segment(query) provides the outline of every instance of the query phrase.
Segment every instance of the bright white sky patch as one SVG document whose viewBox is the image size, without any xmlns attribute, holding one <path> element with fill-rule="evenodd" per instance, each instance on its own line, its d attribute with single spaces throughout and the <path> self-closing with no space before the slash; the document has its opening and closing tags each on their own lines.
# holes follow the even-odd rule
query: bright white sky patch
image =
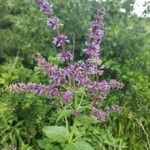
<svg viewBox="0 0 150 150">
<path fill-rule="evenodd" d="M 143 5 L 146 3 L 144 2 L 149 2 L 149 0 L 136 0 L 134 7 L 134 13 L 135 13 L 139 16 L 141 16 L 143 12 L 145 9 L 145 7 Z M 150 13 L 149 15 L 148 13 L 146 17 L 150 17 Z"/>
</svg>

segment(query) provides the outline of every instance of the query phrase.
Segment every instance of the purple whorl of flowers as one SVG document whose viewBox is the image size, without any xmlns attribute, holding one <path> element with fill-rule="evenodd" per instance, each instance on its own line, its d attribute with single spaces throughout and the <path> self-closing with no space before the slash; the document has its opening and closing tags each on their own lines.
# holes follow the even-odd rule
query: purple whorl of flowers
<svg viewBox="0 0 150 150">
<path fill-rule="evenodd" d="M 77 62 L 71 62 L 73 60 L 73 56 L 68 50 L 67 52 L 65 46 L 69 41 L 67 36 L 60 32 L 60 28 L 62 25 L 57 17 L 52 16 L 53 12 L 52 6 L 45 0 L 36 0 L 38 5 L 39 5 L 40 9 L 45 15 L 49 17 L 47 21 L 47 25 L 53 29 L 57 33 L 56 37 L 54 37 L 53 42 L 54 45 L 61 48 L 61 52 L 58 55 L 61 61 L 65 62 L 70 62 L 66 68 L 58 68 L 49 62 L 39 54 L 34 55 L 34 59 L 38 62 L 38 64 L 44 73 L 46 75 L 47 75 L 50 81 L 50 85 L 46 85 L 31 83 L 26 83 L 28 84 L 23 83 L 13 84 L 8 87 L 10 91 L 15 92 L 31 92 L 39 95 L 43 95 L 49 98 L 52 98 L 56 96 L 62 99 L 63 103 L 66 105 L 73 100 L 74 96 L 75 89 L 79 87 L 83 87 L 86 89 L 87 93 L 92 99 L 92 106 L 91 110 L 93 115 L 100 121 L 104 121 L 109 114 L 113 112 L 119 112 L 121 109 L 121 107 L 117 105 L 112 105 L 111 107 L 107 107 L 103 109 L 98 109 L 99 103 L 105 100 L 111 89 L 119 89 L 123 88 L 124 84 L 120 82 L 113 79 L 109 81 L 103 80 L 100 83 L 99 78 L 103 73 L 103 66 L 101 66 L 101 61 L 99 60 L 100 50 L 100 44 L 102 40 L 104 33 L 104 27 L 103 20 L 105 13 L 105 9 L 99 9 L 96 14 L 94 22 L 92 24 L 89 34 L 89 42 L 86 42 L 85 49 L 82 49 L 88 57 L 85 62 L 81 61 Z"/>
<path fill-rule="evenodd" d="M 60 23 L 58 18 L 56 17 L 52 17 L 54 18 L 48 18 L 47 23 L 47 25 L 53 29 L 53 30 L 57 30 L 62 26 L 64 25 Z"/>
<path fill-rule="evenodd" d="M 67 92 L 62 92 L 61 96 L 62 96 L 63 101 L 65 105 L 69 103 L 72 99 L 73 97 L 73 93 L 70 91 L 65 91 Z"/>
<path fill-rule="evenodd" d="M 84 52 L 90 57 L 98 57 L 99 53 L 99 48 L 100 48 L 99 44 L 98 44 L 94 42 L 89 42 L 91 43 L 86 43 L 86 45 L 84 46 L 86 46 L 84 50 L 83 48 L 83 52 Z"/>
<path fill-rule="evenodd" d="M 94 107 L 93 106 L 92 113 L 98 120 L 102 122 L 103 121 L 105 121 L 106 117 L 113 112 L 120 112 L 122 108 L 123 107 L 121 107 L 117 105 L 113 105 L 110 107 L 108 107 L 103 110 L 102 109 L 98 109 Z"/>
<path fill-rule="evenodd" d="M 68 51 L 64 51 L 66 50 L 62 51 L 63 52 L 59 53 L 58 57 L 59 57 L 61 61 L 66 62 L 64 61 L 69 61 L 73 60 L 73 55 Z"/>
<path fill-rule="evenodd" d="M 69 41 L 66 35 L 62 34 L 58 34 L 57 36 L 53 38 L 53 44 L 57 46 L 58 47 L 62 47 L 63 46 L 67 43 L 69 43 Z"/>
<path fill-rule="evenodd" d="M 107 114 L 106 112 L 100 109 L 99 110 L 95 108 L 93 108 L 93 112 L 92 113 L 98 120 L 102 122 L 103 121 L 105 121 Z"/>
<path fill-rule="evenodd" d="M 44 15 L 48 16 L 52 14 L 53 13 L 53 9 L 52 5 L 49 4 L 47 0 L 36 0 L 36 1 L 40 8 L 41 12 L 43 12 Z"/>
</svg>

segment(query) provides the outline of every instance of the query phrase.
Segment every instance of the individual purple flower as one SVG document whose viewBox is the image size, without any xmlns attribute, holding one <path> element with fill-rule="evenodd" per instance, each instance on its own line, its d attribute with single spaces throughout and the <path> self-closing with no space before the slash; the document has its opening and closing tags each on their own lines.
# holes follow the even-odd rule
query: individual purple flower
<svg viewBox="0 0 150 150">
<path fill-rule="evenodd" d="M 102 122 L 105 121 L 106 117 L 107 117 L 107 113 L 104 111 L 100 109 L 93 108 L 92 112 L 93 116 L 95 116 L 98 120 Z"/>
<path fill-rule="evenodd" d="M 86 84 L 86 86 L 90 91 L 90 96 L 99 98 L 100 101 L 102 101 L 106 99 L 109 93 L 110 89 L 109 83 L 104 80 L 105 81 L 100 82 L 92 81 L 88 80 Z"/>
<path fill-rule="evenodd" d="M 57 56 L 61 59 L 60 60 L 64 62 L 67 61 L 73 60 L 73 55 L 68 51 L 63 51 Z"/>
<path fill-rule="evenodd" d="M 70 76 L 72 80 L 73 79 L 75 81 L 77 82 L 74 82 L 81 86 L 85 86 L 89 79 L 88 78 L 85 68 L 85 64 L 81 62 L 75 62 L 77 63 L 70 64 L 68 67 L 64 68 L 63 73 L 65 78 L 70 78 Z"/>
<path fill-rule="evenodd" d="M 87 74 L 92 75 L 93 74 L 97 74 L 98 72 L 97 65 L 89 62 L 86 62 L 86 70 Z"/>
<path fill-rule="evenodd" d="M 36 0 L 37 4 L 40 6 L 43 4 L 44 0 Z"/>
<path fill-rule="evenodd" d="M 73 97 L 73 93 L 70 91 L 65 91 L 67 92 L 62 92 L 61 96 L 62 96 L 63 101 L 65 105 L 69 103 Z"/>
<path fill-rule="evenodd" d="M 92 40 L 92 41 L 96 42 L 100 40 L 100 38 L 101 40 L 104 34 L 104 31 L 99 29 L 98 29 L 94 31 L 91 30 L 89 34 L 89 35 Z"/>
<path fill-rule="evenodd" d="M 102 19 L 103 19 L 106 14 L 106 12 L 104 8 L 99 9 L 97 10 L 97 14 L 95 16 L 96 20 L 98 20 L 98 21 Z"/>
<path fill-rule="evenodd" d="M 122 109 L 122 107 L 118 105 L 113 105 L 110 107 L 112 112 L 120 112 Z"/>
<path fill-rule="evenodd" d="M 124 84 L 120 82 L 113 79 L 112 78 L 109 82 L 111 88 L 122 89 L 124 86 Z"/>
<path fill-rule="evenodd" d="M 102 66 L 99 66 L 100 63 L 97 61 L 95 61 L 95 62 L 90 59 L 87 59 L 85 63 L 85 69 L 87 74 L 90 75 L 95 75 L 93 74 L 102 75 L 103 73 L 103 71 Z"/>
<path fill-rule="evenodd" d="M 109 91 L 110 90 L 110 86 L 108 82 L 104 80 L 104 81 L 99 82 L 93 81 L 89 81 L 87 84 L 87 88 L 89 88 L 91 90 L 104 91 Z"/>
<path fill-rule="evenodd" d="M 58 29 L 62 26 L 63 26 L 63 23 L 62 25 L 57 17 L 52 17 L 54 18 L 48 18 L 47 23 L 47 25 L 53 29 L 53 30 L 57 30 Z"/>
<path fill-rule="evenodd" d="M 110 86 L 108 82 L 104 80 L 99 83 L 98 84 L 98 89 L 101 91 L 109 91 L 110 90 Z"/>
<path fill-rule="evenodd" d="M 99 45 L 99 44 L 93 42 L 91 43 L 86 43 L 86 46 L 84 50 L 83 48 L 83 52 L 86 52 L 84 53 L 90 57 L 95 58 L 93 57 L 98 57 L 99 53 L 100 46 Z"/>
<path fill-rule="evenodd" d="M 93 20 L 91 27 L 90 32 L 91 30 L 90 34 L 91 32 L 95 33 L 100 34 L 98 35 L 103 35 L 104 33 L 104 27 L 103 20 L 98 20 L 100 21 L 95 20 L 94 22 Z M 99 39 L 100 41 L 100 38 L 103 38 L 100 36 Z"/>
<path fill-rule="evenodd" d="M 106 99 L 109 93 L 109 90 L 105 90 L 107 91 L 100 91 L 99 95 L 100 101 L 102 101 Z"/>
<path fill-rule="evenodd" d="M 43 12 L 43 14 L 48 16 L 52 14 L 53 12 L 53 6 L 51 5 L 45 0 L 41 1 L 41 0 L 37 2 L 39 5 L 41 12 Z"/>
<path fill-rule="evenodd" d="M 53 44 L 57 46 L 58 47 L 63 46 L 67 43 L 69 43 L 69 40 L 68 40 L 66 35 L 62 34 L 61 34 L 57 35 L 57 36 L 53 38 Z"/>
<path fill-rule="evenodd" d="M 73 77 L 80 72 L 83 71 L 82 63 L 81 65 L 79 62 L 74 62 L 76 63 L 70 64 L 65 68 L 64 69 L 64 76 L 73 76 Z"/>
<path fill-rule="evenodd" d="M 112 113 L 113 112 L 120 112 L 122 109 L 123 108 L 117 105 L 113 105 L 110 107 L 106 107 L 103 111 L 102 109 L 98 109 L 95 107 L 92 108 L 92 112 L 93 116 L 95 116 L 98 120 L 102 122 L 105 121 L 106 117 Z"/>
<path fill-rule="evenodd" d="M 47 92 L 47 96 L 50 97 L 54 97 L 58 95 L 59 95 L 59 91 L 57 87 L 57 85 L 50 85 L 49 87 L 48 85 Z"/>
<path fill-rule="evenodd" d="M 122 107 L 118 105 L 111 105 L 113 106 L 108 106 L 104 109 L 107 114 L 109 114 L 113 112 L 120 112 L 122 109 Z"/>
<path fill-rule="evenodd" d="M 49 78 L 51 78 L 51 72 L 53 65 L 51 64 L 44 58 L 39 54 L 34 55 L 33 57 L 38 63 L 38 64 L 41 68 L 43 72 L 47 75 L 48 75 Z"/>
<path fill-rule="evenodd" d="M 88 81 L 86 85 L 86 86 L 89 90 L 93 90 L 94 91 L 98 89 L 97 86 L 97 82 L 95 81 L 91 82 L 93 81 Z"/>
<path fill-rule="evenodd" d="M 75 76 L 75 81 L 77 81 L 79 85 L 85 86 L 88 81 L 88 77 L 86 76 L 82 73 L 77 73 Z"/>
<path fill-rule="evenodd" d="M 53 81 L 54 84 L 59 86 L 64 82 L 65 82 L 62 70 L 55 67 L 52 67 L 51 71 L 50 74 L 51 72 L 51 77 Z"/>
</svg>

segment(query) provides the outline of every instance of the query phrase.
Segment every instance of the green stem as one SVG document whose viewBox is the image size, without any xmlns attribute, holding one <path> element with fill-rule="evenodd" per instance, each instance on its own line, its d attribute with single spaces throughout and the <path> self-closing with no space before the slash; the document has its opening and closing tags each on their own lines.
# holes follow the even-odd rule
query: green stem
<svg viewBox="0 0 150 150">
<path fill-rule="evenodd" d="M 74 118 L 74 122 L 72 128 L 71 127 L 71 131 L 68 141 L 68 143 L 70 143 L 74 142 L 74 139 L 73 138 L 76 127 L 76 118 Z M 84 97 L 84 93 L 82 93 L 81 98 L 81 100 L 79 104 L 77 102 L 77 95 L 74 96 L 74 109 L 79 109 L 79 108 L 81 105 Z M 75 137 L 75 139 L 76 139 L 76 138 Z"/>
<path fill-rule="evenodd" d="M 65 118 L 66 128 L 69 133 L 68 126 L 68 120 L 66 116 Z"/>
<path fill-rule="evenodd" d="M 74 119 L 74 123 L 71 129 L 71 131 L 68 141 L 68 143 L 72 143 L 73 141 L 74 131 L 76 127 L 76 119 Z"/>
<path fill-rule="evenodd" d="M 74 107 L 76 110 L 77 106 L 77 95 L 75 93 L 74 98 Z"/>
<path fill-rule="evenodd" d="M 140 126 L 145 134 L 147 141 L 148 146 L 150 149 L 150 143 L 148 135 L 142 123 L 139 123 Z"/>
<path fill-rule="evenodd" d="M 78 109 L 80 107 L 83 101 L 84 95 L 84 93 L 82 93 L 80 103 L 79 102 Z"/>
</svg>

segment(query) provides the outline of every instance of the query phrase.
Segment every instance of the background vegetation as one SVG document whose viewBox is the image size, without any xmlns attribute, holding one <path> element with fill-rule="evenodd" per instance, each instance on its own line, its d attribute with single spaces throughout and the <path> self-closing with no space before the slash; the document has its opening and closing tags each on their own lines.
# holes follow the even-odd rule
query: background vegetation
<svg viewBox="0 0 150 150">
<path fill-rule="evenodd" d="M 107 14 L 105 20 L 105 36 L 102 45 L 102 58 L 105 65 L 105 72 L 104 76 L 106 79 L 113 78 L 118 79 L 124 82 L 126 86 L 122 91 L 110 94 L 109 103 L 114 100 L 126 109 L 121 113 L 111 117 L 104 123 L 93 125 L 86 132 L 85 139 L 93 146 L 95 150 L 103 149 L 110 150 L 119 150 L 123 149 L 132 150 L 150 150 L 150 68 L 150 57 L 149 42 L 150 34 L 149 30 L 150 22 L 149 18 L 142 18 L 138 17 L 132 13 L 134 0 L 124 0 L 123 2 L 119 0 L 107 0 L 102 4 L 95 0 L 92 1 L 88 0 L 53 0 L 54 10 L 64 24 L 64 32 L 67 33 L 71 41 L 70 49 L 75 51 L 75 56 L 76 60 L 83 58 L 82 49 L 87 38 L 87 32 L 96 9 L 104 4 Z M 54 117 L 60 113 L 51 100 L 30 94 L 14 94 L 8 93 L 5 89 L 6 85 L 19 82 L 28 82 L 43 83 L 47 81 L 33 60 L 32 55 L 38 51 L 53 63 L 58 63 L 56 56 L 57 51 L 50 43 L 53 34 L 46 25 L 45 18 L 40 12 L 34 1 L 28 0 L 0 0 L 0 39 L 1 43 L 0 48 L 0 130 L 0 149 L 4 148 L 8 149 L 12 146 L 22 150 L 39 149 L 61 149 L 57 143 L 52 143 L 51 147 L 45 145 L 46 141 L 42 140 L 43 136 L 42 129 L 45 125 L 51 125 L 55 124 Z M 143 14 L 149 13 L 147 9 Z"/>
</svg>

